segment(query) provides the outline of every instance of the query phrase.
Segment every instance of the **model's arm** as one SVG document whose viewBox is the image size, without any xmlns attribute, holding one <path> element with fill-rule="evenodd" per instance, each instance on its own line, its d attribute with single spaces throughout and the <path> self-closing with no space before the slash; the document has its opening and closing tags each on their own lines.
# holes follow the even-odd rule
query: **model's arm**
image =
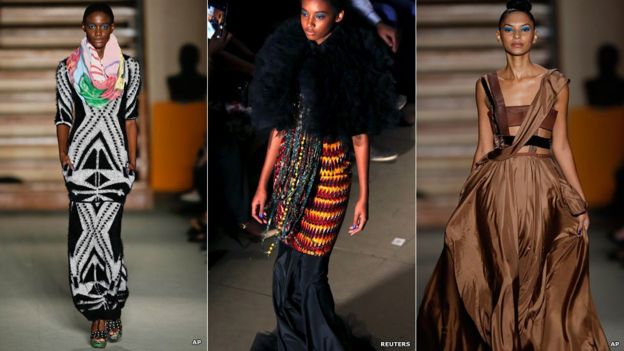
<svg viewBox="0 0 624 351">
<path fill-rule="evenodd" d="M 128 145 L 128 156 L 129 170 L 136 171 L 136 155 L 138 136 L 138 129 L 136 119 L 130 119 L 125 121 L 125 126 L 127 135 Z"/>
<path fill-rule="evenodd" d="M 60 163 L 63 168 L 68 164 L 73 170 L 73 166 L 68 155 L 68 145 L 69 136 L 72 125 L 73 103 L 69 79 L 67 77 L 66 69 L 64 64 L 62 61 L 58 66 L 56 72 L 56 113 L 54 118 L 57 132 L 58 147 Z"/>
<path fill-rule="evenodd" d="M 68 165 L 73 169 L 73 165 L 72 165 L 68 155 L 68 138 L 70 130 L 69 126 L 65 124 L 58 124 L 56 128 L 57 132 L 57 136 L 59 156 L 60 162 L 62 167 Z"/>
<path fill-rule="evenodd" d="M 369 157 L 369 139 L 367 134 L 361 134 L 352 137 L 358 176 L 359 192 L 359 196 L 354 209 L 354 216 L 352 225 L 349 229 L 349 234 L 354 235 L 362 231 L 366 224 L 368 217 L 368 196 L 369 192 L 368 185 Z"/>
<path fill-rule="evenodd" d="M 127 139 L 128 165 L 129 170 L 136 171 L 136 161 L 138 137 L 138 126 L 136 121 L 139 116 L 139 99 L 141 87 L 141 67 L 138 62 L 135 61 L 131 66 L 131 76 L 127 95 L 125 121 L 125 126 Z"/>
<path fill-rule="evenodd" d="M 472 169 L 474 170 L 477 162 L 483 158 L 489 152 L 494 149 L 494 139 L 488 114 L 488 108 L 486 102 L 486 94 L 480 80 L 477 80 L 475 91 L 476 102 L 478 115 L 478 142 L 474 157 L 473 156 Z"/>
<path fill-rule="evenodd" d="M 570 147 L 567 135 L 567 117 L 569 94 L 569 89 L 567 85 L 559 93 L 555 107 L 558 112 L 556 120 L 553 128 L 552 141 L 552 151 L 568 183 L 579 193 L 583 200 L 586 200 L 576 171 L 576 167 Z M 589 218 L 586 212 L 577 217 L 579 221 L 577 231 L 580 233 L 582 229 L 587 230 L 589 225 Z"/>
<path fill-rule="evenodd" d="M 280 132 L 274 129 L 270 133 L 267 150 L 263 167 L 260 176 L 256 192 L 253 199 L 252 198 L 251 211 L 252 217 L 257 221 L 265 224 L 267 223 L 266 214 L 264 210 L 267 198 L 267 186 L 279 153 L 279 149 L 282 142 L 283 136 Z"/>
</svg>

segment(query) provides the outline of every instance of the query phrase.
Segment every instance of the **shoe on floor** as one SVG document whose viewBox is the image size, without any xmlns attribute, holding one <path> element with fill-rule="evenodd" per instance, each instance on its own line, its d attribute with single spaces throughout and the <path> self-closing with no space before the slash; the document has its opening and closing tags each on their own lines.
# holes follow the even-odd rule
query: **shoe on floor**
<svg viewBox="0 0 624 351">
<path fill-rule="evenodd" d="M 186 202 L 195 203 L 199 203 L 201 200 L 201 198 L 199 194 L 196 190 L 192 190 L 194 191 L 191 191 L 181 195 L 180 198 L 182 201 Z"/>
<path fill-rule="evenodd" d="M 396 160 L 398 157 L 398 153 L 380 149 L 371 145 L 369 150 L 370 154 L 370 161 L 373 162 L 390 162 Z"/>
<path fill-rule="evenodd" d="M 252 237 L 258 238 L 262 238 L 263 237 L 263 233 L 265 230 L 265 225 L 262 224 L 258 222 L 254 219 L 250 219 L 250 220 L 244 223 L 239 224 L 240 229 L 246 234 Z"/>
<path fill-rule="evenodd" d="M 399 95 L 397 98 L 396 104 L 397 110 L 402 110 L 405 106 L 407 102 L 407 99 L 405 95 Z"/>
</svg>

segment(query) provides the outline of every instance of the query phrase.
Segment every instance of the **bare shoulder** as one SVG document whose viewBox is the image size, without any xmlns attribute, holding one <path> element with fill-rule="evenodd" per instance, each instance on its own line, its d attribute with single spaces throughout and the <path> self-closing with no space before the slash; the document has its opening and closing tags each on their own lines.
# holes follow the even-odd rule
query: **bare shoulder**
<svg viewBox="0 0 624 351">
<path fill-rule="evenodd" d="M 483 84 L 483 77 L 479 77 L 476 81 L 475 86 L 475 95 L 477 98 L 485 96 L 485 90 Z"/>
<path fill-rule="evenodd" d="M 475 91 L 483 90 L 482 83 L 481 84 L 482 80 L 481 81 L 482 77 L 480 77 L 476 80 L 475 87 Z"/>
<path fill-rule="evenodd" d="M 569 89 L 569 85 L 570 79 L 562 72 L 555 68 L 556 69 L 549 70 L 553 72 L 550 74 L 549 81 L 550 84 L 557 95 L 565 94 L 567 96 Z"/>
<path fill-rule="evenodd" d="M 475 87 L 475 97 L 477 105 L 480 109 L 480 106 L 487 105 L 487 101 L 485 89 L 483 85 L 483 77 L 481 77 L 476 80 Z"/>
<path fill-rule="evenodd" d="M 484 87 L 483 85 L 484 83 L 488 85 L 489 87 L 488 75 L 493 74 L 491 73 L 484 73 L 486 74 L 482 74 L 479 78 L 477 78 L 475 85 L 476 83 L 476 91 L 484 91 Z M 498 74 L 496 70 L 492 73 Z"/>
</svg>

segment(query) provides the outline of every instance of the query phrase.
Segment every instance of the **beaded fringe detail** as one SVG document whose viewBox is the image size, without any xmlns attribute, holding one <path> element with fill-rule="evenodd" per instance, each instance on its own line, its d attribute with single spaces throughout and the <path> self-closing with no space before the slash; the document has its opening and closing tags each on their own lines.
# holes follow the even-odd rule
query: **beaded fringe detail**
<svg viewBox="0 0 624 351">
<path fill-rule="evenodd" d="M 281 145 L 274 177 L 273 195 L 269 212 L 269 226 L 275 226 L 279 231 L 279 238 L 283 240 L 292 232 L 294 227 L 300 220 L 314 185 L 322 149 L 322 139 L 318 136 L 305 133 L 299 124 L 297 128 L 286 131 Z"/>
</svg>

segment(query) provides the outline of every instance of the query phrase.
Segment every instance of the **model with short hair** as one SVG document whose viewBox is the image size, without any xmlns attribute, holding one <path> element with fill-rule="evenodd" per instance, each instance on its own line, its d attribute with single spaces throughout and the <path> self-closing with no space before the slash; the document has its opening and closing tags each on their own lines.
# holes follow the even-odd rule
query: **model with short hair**
<svg viewBox="0 0 624 351">
<path fill-rule="evenodd" d="M 390 50 L 374 32 L 345 23 L 345 2 L 337 0 L 302 0 L 299 18 L 286 22 L 268 39 L 258 54 L 251 92 L 252 117 L 258 130 L 270 130 L 268 147 L 257 190 L 252 201 L 252 217 L 276 231 L 280 240 L 273 272 L 273 302 L 277 323 L 277 350 L 343 350 L 349 347 L 346 332 L 335 313 L 333 297 L 327 279 L 330 255 L 345 217 L 351 188 L 352 164 L 357 167 L 359 194 L 354 207 L 353 221 L 349 229 L 350 236 L 363 231 L 368 219 L 368 200 L 369 134 L 378 133 L 383 125 L 397 123 L 399 115 L 395 107 L 396 96 L 390 68 Z M 272 194 L 267 188 L 272 178 Z"/>
<path fill-rule="evenodd" d="M 118 341 L 122 334 L 121 311 L 128 297 L 128 275 L 124 259 L 121 237 L 121 225 L 124 203 L 135 179 L 137 139 L 138 96 L 141 80 L 139 62 L 135 59 L 123 54 L 113 31 L 115 27 L 113 10 L 105 3 L 93 3 L 86 8 L 81 26 L 86 35 L 79 47 L 59 63 L 56 74 L 57 102 L 56 124 L 60 159 L 65 182 L 69 195 L 69 232 L 68 236 L 70 289 L 76 308 L 91 322 L 91 346 L 98 348 L 105 347 L 107 340 L 113 342 Z"/>
</svg>

